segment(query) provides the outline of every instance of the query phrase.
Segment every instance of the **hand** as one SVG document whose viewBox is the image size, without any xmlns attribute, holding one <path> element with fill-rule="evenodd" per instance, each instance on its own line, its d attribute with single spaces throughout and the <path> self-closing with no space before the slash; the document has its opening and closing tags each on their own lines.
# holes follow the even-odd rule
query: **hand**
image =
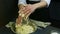
<svg viewBox="0 0 60 34">
<path fill-rule="evenodd" d="M 18 16 L 17 20 L 16 18 L 16 23 L 19 24 L 21 24 L 22 20 L 22 17 L 20 16 Z"/>
<path fill-rule="evenodd" d="M 32 12 L 33 13 L 36 8 L 36 6 L 34 5 L 28 4 L 28 5 L 20 9 L 19 13 L 23 13 L 25 16 L 29 16 Z"/>
</svg>

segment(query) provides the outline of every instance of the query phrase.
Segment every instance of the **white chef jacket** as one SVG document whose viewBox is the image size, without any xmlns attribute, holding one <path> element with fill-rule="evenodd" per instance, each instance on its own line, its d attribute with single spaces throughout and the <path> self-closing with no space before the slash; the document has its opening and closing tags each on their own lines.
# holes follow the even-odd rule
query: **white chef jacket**
<svg viewBox="0 0 60 34">
<path fill-rule="evenodd" d="M 27 4 L 26 0 L 20 0 L 18 1 L 18 6 L 19 4 L 23 4 L 24 5 Z M 49 6 L 50 2 L 51 2 L 51 0 L 43 0 L 46 1 L 47 5 Z M 29 1 L 40 1 L 40 0 L 29 0 Z M 42 0 L 41 0 L 42 1 Z"/>
</svg>

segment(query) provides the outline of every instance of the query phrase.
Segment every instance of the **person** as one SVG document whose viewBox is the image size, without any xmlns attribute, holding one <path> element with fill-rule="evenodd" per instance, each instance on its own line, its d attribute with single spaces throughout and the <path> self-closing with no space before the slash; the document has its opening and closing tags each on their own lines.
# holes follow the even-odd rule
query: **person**
<svg viewBox="0 0 60 34">
<path fill-rule="evenodd" d="M 48 14 L 48 8 L 51 0 L 19 0 L 18 3 L 19 13 L 23 13 L 25 15 L 29 16 L 29 18 L 36 20 L 47 21 L 49 15 Z M 23 5 L 24 5 L 24 6 L 23 7 Z M 21 10 L 23 11 L 20 11 Z"/>
<path fill-rule="evenodd" d="M 19 15 L 22 13 L 23 14 L 27 17 L 29 17 L 29 18 L 34 20 L 46 22 L 50 20 L 49 19 L 48 8 L 51 0 L 19 0 L 18 3 L 19 12 L 18 10 Z M 17 20 L 16 18 L 16 23 L 20 23 L 22 18 L 20 17 L 22 16 L 18 16 Z"/>
<path fill-rule="evenodd" d="M 51 0 L 19 0 L 18 3 L 19 12 L 17 13 L 21 14 L 21 13 L 29 17 L 30 19 L 42 21 L 47 21 L 48 17 L 48 8 Z M 40 31 L 42 30 L 39 29 L 35 32 L 31 34 L 40 34 Z M 15 22 L 20 23 L 21 16 L 20 19 L 18 15 L 17 21 Z"/>
<path fill-rule="evenodd" d="M 37 0 L 37 2 L 36 1 L 34 1 L 33 0 L 31 1 L 31 0 L 30 1 L 27 1 L 27 3 L 28 5 L 27 5 L 25 10 L 23 9 L 24 12 L 26 13 L 29 14 L 31 10 L 31 15 L 30 15 L 30 18 L 35 19 L 35 20 L 40 20 L 40 21 L 47 21 L 52 23 L 51 26 L 55 27 L 60 28 L 59 24 L 60 25 L 60 10 L 59 9 L 60 9 L 60 1 L 59 0 L 42 0 L 42 1 L 38 2 L 38 0 Z M 18 4 L 20 5 L 20 0 Z M 21 4 L 24 4 L 24 3 L 21 3 Z M 19 6 L 19 8 L 22 8 Z M 39 8 L 38 10 L 37 8 Z M 29 11 L 29 13 L 27 13 Z M 25 2 L 26 5 L 26 2 Z M 24 11 L 27 11 L 27 12 Z M 43 7 L 44 7 L 44 8 Z M 47 9 L 46 9 L 47 8 Z M 37 9 L 37 10 L 36 9 Z M 32 13 L 33 12 L 33 13 Z"/>
</svg>

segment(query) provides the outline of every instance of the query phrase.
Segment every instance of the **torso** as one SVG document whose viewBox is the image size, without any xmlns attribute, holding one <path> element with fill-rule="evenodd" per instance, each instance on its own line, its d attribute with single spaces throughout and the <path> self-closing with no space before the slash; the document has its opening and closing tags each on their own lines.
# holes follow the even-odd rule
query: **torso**
<svg viewBox="0 0 60 34">
<path fill-rule="evenodd" d="M 51 4 L 50 5 L 50 9 L 49 7 L 50 11 L 50 18 L 58 20 L 60 20 L 60 1 L 58 0 L 52 0 Z"/>
<path fill-rule="evenodd" d="M 34 11 L 35 12 L 31 14 L 30 17 L 32 19 L 41 21 L 39 20 L 42 20 L 43 21 L 47 19 L 49 15 L 48 14 L 48 9 L 44 7 L 45 8 L 38 8 Z M 27 3 L 30 4 L 34 4 L 40 2 L 40 0 L 36 1 L 31 1 L 27 0 Z"/>
<path fill-rule="evenodd" d="M 40 0 L 27 0 L 26 2 L 29 4 L 34 4 L 40 2 Z"/>
</svg>

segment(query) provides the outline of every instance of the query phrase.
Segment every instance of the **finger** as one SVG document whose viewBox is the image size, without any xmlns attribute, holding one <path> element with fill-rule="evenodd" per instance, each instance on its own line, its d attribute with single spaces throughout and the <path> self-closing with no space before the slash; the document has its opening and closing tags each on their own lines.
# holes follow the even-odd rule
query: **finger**
<svg viewBox="0 0 60 34">
<path fill-rule="evenodd" d="M 32 13 L 30 9 L 29 11 L 26 12 L 28 13 L 25 13 L 26 18 L 28 18 L 28 16 Z"/>
<path fill-rule="evenodd" d="M 28 13 L 30 10 L 31 9 L 26 9 L 24 12 L 24 14 Z"/>
<path fill-rule="evenodd" d="M 26 11 L 30 10 L 30 7 L 28 6 L 23 7 L 21 10 L 23 10 L 18 13 L 24 13 L 22 14 L 26 13 Z"/>
<path fill-rule="evenodd" d="M 23 14 L 23 11 L 21 10 L 17 12 L 20 14 Z"/>
<path fill-rule="evenodd" d="M 22 7 L 19 11 L 18 13 L 23 13 L 23 12 L 25 9 L 25 7 Z"/>
<path fill-rule="evenodd" d="M 30 8 L 26 10 L 25 15 L 28 16 L 32 13 L 32 9 Z"/>
<path fill-rule="evenodd" d="M 26 11 L 29 10 L 30 7 L 29 6 L 30 4 L 27 5 L 21 8 L 18 13 L 22 13 L 22 12 L 25 13 Z M 23 11 L 24 11 L 24 12 Z"/>
<path fill-rule="evenodd" d="M 27 19 L 30 15 L 31 14 L 35 11 L 34 10 L 30 10 L 26 15 L 26 17 Z"/>
<path fill-rule="evenodd" d="M 28 5 L 26 8 L 25 6 L 24 14 L 29 13 L 27 12 L 31 10 L 31 9 Z"/>
<path fill-rule="evenodd" d="M 20 13 L 20 10 L 17 12 Z"/>
<path fill-rule="evenodd" d="M 31 13 L 30 13 L 26 15 L 26 19 L 27 18 L 29 17 Z"/>
<path fill-rule="evenodd" d="M 18 16 L 17 20 L 16 18 L 16 23 L 19 24 L 23 21 L 22 20 L 21 16 Z"/>
</svg>

